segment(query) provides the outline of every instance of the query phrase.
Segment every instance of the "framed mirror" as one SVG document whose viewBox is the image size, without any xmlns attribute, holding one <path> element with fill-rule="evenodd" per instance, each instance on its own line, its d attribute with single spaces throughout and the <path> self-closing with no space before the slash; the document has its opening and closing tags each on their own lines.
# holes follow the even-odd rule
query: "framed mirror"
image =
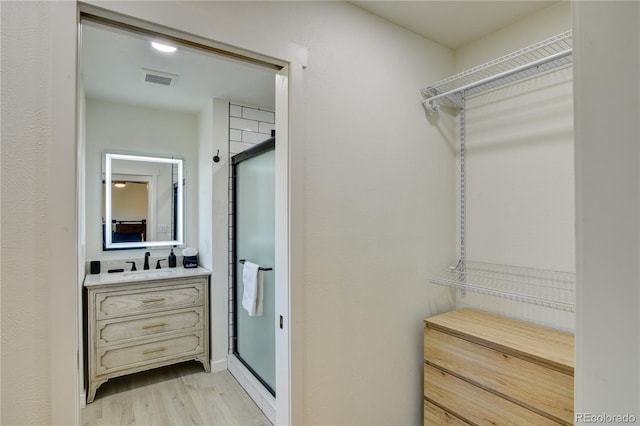
<svg viewBox="0 0 640 426">
<path fill-rule="evenodd" d="M 126 249 L 182 245 L 184 241 L 183 180 L 183 159 L 109 153 L 105 153 L 104 199 L 103 242 L 103 250 Z"/>
</svg>

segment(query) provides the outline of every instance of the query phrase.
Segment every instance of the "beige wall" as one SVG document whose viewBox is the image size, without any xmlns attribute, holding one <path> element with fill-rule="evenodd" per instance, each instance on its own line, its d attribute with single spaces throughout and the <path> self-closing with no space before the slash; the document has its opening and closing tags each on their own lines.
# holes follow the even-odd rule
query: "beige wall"
<svg viewBox="0 0 640 426">
<path fill-rule="evenodd" d="M 298 4 L 193 3 L 163 6 L 176 26 L 219 13 L 231 23 L 245 22 L 274 39 L 291 40 L 309 48 L 309 65 L 303 76 L 307 136 L 304 203 L 292 207 L 302 218 L 305 247 L 303 281 L 293 283 L 303 294 L 302 366 L 301 413 L 305 424 L 416 424 L 420 423 L 421 318 L 450 306 L 444 294 L 425 285 L 428 277 L 455 257 L 454 240 L 453 152 L 427 121 L 420 106 L 418 89 L 453 72 L 453 55 L 449 51 L 343 3 L 310 3 Z M 2 27 L 2 424 L 73 424 L 75 400 L 75 329 L 75 222 L 73 114 L 73 58 L 74 12 L 62 3 L 1 2 Z M 614 139 L 621 151 L 599 144 L 598 132 L 588 136 L 600 123 L 601 97 L 589 104 L 589 114 L 579 120 L 577 138 L 586 137 L 599 149 L 578 157 L 578 186 L 601 181 L 612 185 L 588 187 L 589 199 L 578 210 L 590 230 L 604 223 L 615 226 L 611 238 L 594 232 L 592 244 L 578 232 L 578 247 L 589 247 L 580 281 L 581 301 L 588 304 L 577 318 L 587 326 L 578 330 L 578 407 L 585 410 L 637 408 L 638 396 L 638 213 L 637 94 L 627 84 L 637 84 L 638 70 L 630 67 L 612 81 L 621 85 L 613 102 L 628 96 L 631 119 L 619 118 L 627 130 Z M 637 41 L 638 5 L 631 3 L 610 21 L 601 19 L 601 6 L 610 11 L 617 3 L 580 5 L 594 13 L 579 23 L 585 42 L 610 37 L 598 31 L 617 27 L 621 39 Z M 593 87 L 612 88 L 610 77 L 597 68 L 585 80 L 577 83 L 578 93 L 588 93 Z M 623 60 L 638 64 L 638 45 L 629 45 Z M 597 273 L 604 261 L 605 271 L 624 271 L 613 281 Z M 624 191 L 608 191 L 618 183 L 631 183 L 627 198 Z M 606 43 L 591 58 L 615 51 Z M 605 118 L 614 119 L 618 110 L 612 104 Z M 599 221 L 587 223 L 593 210 Z M 55 189 L 53 182 L 71 185 Z M 578 60 L 577 67 L 594 64 Z M 60 49 L 52 56 L 51 44 Z"/>
<path fill-rule="evenodd" d="M 487 35 L 456 50 L 455 55 L 455 71 L 460 72 L 492 60 L 571 29 L 571 1 L 561 1 L 551 6 L 543 9 L 504 28 Z"/>
<path fill-rule="evenodd" d="M 0 6 L 2 55 L 2 297 L 2 403 L 1 424 L 73 424 L 77 422 L 79 396 L 75 392 L 78 381 L 78 324 L 77 259 L 76 186 L 77 182 L 76 115 L 76 7 L 72 2 L 2 2 Z"/>
<path fill-rule="evenodd" d="M 54 249 L 49 243 L 49 228 L 54 224 L 55 218 L 50 217 L 48 210 L 53 183 L 48 179 L 52 113 L 49 102 L 51 98 L 51 45 L 49 38 L 52 28 L 50 21 L 51 11 L 48 6 L 37 3 L 1 3 L 2 57 L 2 210 L 2 288 L 1 295 L 2 345 L 1 366 L 2 424 L 48 424 L 51 399 L 49 387 L 51 349 L 49 343 L 51 328 L 49 320 L 50 270 Z M 76 310 L 73 302 L 69 308 Z"/>
<path fill-rule="evenodd" d="M 421 319 L 448 306 L 447 291 L 427 285 L 428 278 L 436 269 L 449 263 L 454 256 L 453 193 L 453 153 L 436 128 L 430 127 L 420 104 L 419 88 L 429 80 L 442 78 L 452 71 L 452 52 L 343 3 L 258 3 L 210 3 L 210 13 L 241 17 L 255 25 L 255 29 L 308 47 L 309 63 L 304 75 L 306 132 L 305 195 L 304 205 L 293 206 L 295 214 L 303 214 L 305 247 L 304 281 L 291 283 L 302 289 L 303 317 L 299 319 L 303 331 L 302 394 L 302 424 L 418 424 L 422 416 L 421 379 Z"/>
<path fill-rule="evenodd" d="M 552 270 L 575 272 L 575 239 L 572 69 L 569 67 L 499 88 L 468 99 L 466 104 L 467 178 L 467 259 L 471 260 Z M 571 29 L 570 2 L 561 2 L 531 15 L 511 25 L 473 42 L 455 52 L 456 69 L 460 72 L 495 59 Z M 569 331 L 575 330 L 575 313 L 473 293 L 459 294 L 456 301 L 459 307 L 469 306 Z M 547 292 L 544 297 L 564 297 L 565 292 Z"/>
<path fill-rule="evenodd" d="M 306 246 L 304 281 L 293 284 L 302 288 L 304 317 L 297 319 L 303 330 L 303 388 L 293 390 L 302 394 L 304 424 L 346 423 L 418 423 L 421 416 L 421 319 L 451 306 L 446 291 L 431 288 L 426 284 L 431 271 L 450 262 L 453 255 L 452 190 L 453 153 L 436 129 L 427 126 L 418 90 L 426 81 L 442 78 L 453 70 L 452 52 L 344 3 L 193 4 L 169 6 L 167 19 L 179 26 L 182 18 L 200 19 L 208 14 L 221 14 L 233 21 L 240 15 L 258 31 L 265 30 L 275 39 L 289 40 L 309 47 L 310 64 L 304 73 L 307 133 L 304 205 L 291 206 L 296 215 L 303 215 Z M 48 368 L 36 362 L 35 353 L 40 341 L 50 339 L 49 329 L 30 317 L 48 310 L 49 277 L 45 269 L 31 287 L 16 283 L 17 273 L 6 275 L 8 294 L 17 303 L 3 310 L 3 316 L 20 319 L 6 330 L 21 335 L 7 345 L 35 354 L 31 364 L 22 356 L 2 365 L 10 371 L 20 371 L 20 375 L 3 377 L 3 386 L 25 386 L 32 399 L 3 399 L 3 423 L 47 423 L 49 413 Z M 37 49 L 50 34 L 47 6 L 31 5 L 43 13 L 38 33 L 26 32 Z M 32 144 L 49 143 L 46 124 L 15 116 L 16 125 L 35 126 Z M 29 70 L 45 81 L 51 73 L 48 53 L 44 48 Z M 24 201 L 17 193 L 3 198 L 3 207 L 12 201 L 29 212 L 44 196 Z M 48 165 L 45 158 L 32 175 L 33 182 L 45 183 Z M 46 110 L 52 95 L 45 88 L 32 102 Z M 14 6 L 15 13 L 6 19 L 17 22 L 31 13 L 26 6 Z M 21 28 L 3 25 L 3 36 L 26 35 Z M 40 247 L 46 263 L 48 250 L 35 238 L 25 243 L 27 247 Z M 25 162 L 38 158 L 37 149 L 20 153 Z M 4 80 L 3 85 L 15 84 L 27 92 L 26 82 Z M 23 298 L 22 293 L 31 289 L 33 298 Z M 47 351 L 38 350 L 38 358 Z"/>
<path fill-rule="evenodd" d="M 576 183 L 578 303 L 576 339 L 576 413 L 587 413 L 617 415 L 632 414 L 640 422 L 640 261 L 640 4 L 636 2 L 574 2 L 575 55 L 574 64 L 576 147 Z"/>
</svg>

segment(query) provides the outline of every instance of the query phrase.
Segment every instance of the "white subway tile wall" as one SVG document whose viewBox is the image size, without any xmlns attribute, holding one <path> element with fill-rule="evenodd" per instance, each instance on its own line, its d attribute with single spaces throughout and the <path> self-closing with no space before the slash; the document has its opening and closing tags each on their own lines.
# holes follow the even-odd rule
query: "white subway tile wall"
<svg viewBox="0 0 640 426">
<path fill-rule="evenodd" d="M 245 106 L 230 104 L 230 108 L 229 112 L 230 118 L 229 126 L 230 144 L 230 156 L 243 151 L 248 148 L 267 139 L 271 136 L 271 131 L 275 129 L 275 112 L 270 110 Z"/>
<path fill-rule="evenodd" d="M 259 132 L 262 133 L 267 134 L 271 134 L 271 130 L 275 130 L 275 123 L 261 122 L 259 122 Z"/>
<path fill-rule="evenodd" d="M 259 123 L 258 121 L 243 119 L 242 118 L 230 117 L 230 129 L 234 129 L 251 132 L 258 132 L 259 127 Z"/>
<path fill-rule="evenodd" d="M 242 106 L 230 104 L 230 116 L 235 117 L 242 117 Z"/>
<path fill-rule="evenodd" d="M 270 110 L 229 103 L 229 149 L 230 157 L 252 147 L 257 144 L 262 142 L 271 137 L 271 131 L 275 129 L 275 112 Z M 232 194 L 233 182 L 231 170 L 230 169 L 229 190 L 229 230 L 228 234 L 229 240 L 229 251 L 228 255 L 229 263 L 229 353 L 232 353 L 234 340 L 234 311 L 233 274 L 237 265 L 233 264 L 233 199 Z"/>
<path fill-rule="evenodd" d="M 260 122 L 275 123 L 275 113 L 271 111 L 242 107 L 242 119 L 254 120 Z"/>
</svg>

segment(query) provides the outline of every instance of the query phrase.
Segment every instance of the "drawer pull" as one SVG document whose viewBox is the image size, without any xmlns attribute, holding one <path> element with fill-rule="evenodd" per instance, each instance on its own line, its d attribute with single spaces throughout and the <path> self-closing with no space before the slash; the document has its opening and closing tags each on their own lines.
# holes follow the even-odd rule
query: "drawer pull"
<svg viewBox="0 0 640 426">
<path fill-rule="evenodd" d="M 151 350 L 147 350 L 143 351 L 143 355 L 146 355 L 154 353 L 161 352 L 166 350 L 166 348 L 162 347 L 160 348 Z"/>
<path fill-rule="evenodd" d="M 167 299 L 165 298 L 157 298 L 153 299 L 146 299 L 141 302 L 145 303 L 150 303 L 163 302 Z"/>
<path fill-rule="evenodd" d="M 157 323 L 159 324 L 147 325 L 143 326 L 142 329 L 148 329 L 162 327 L 166 326 L 166 323 Z"/>
</svg>

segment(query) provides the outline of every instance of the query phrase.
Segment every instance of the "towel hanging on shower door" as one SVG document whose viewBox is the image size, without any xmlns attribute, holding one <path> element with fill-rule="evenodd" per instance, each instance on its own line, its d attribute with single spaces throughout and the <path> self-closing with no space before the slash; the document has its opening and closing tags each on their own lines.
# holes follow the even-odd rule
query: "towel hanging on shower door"
<svg viewBox="0 0 640 426">
<path fill-rule="evenodd" d="M 243 268 L 243 284 L 244 288 L 242 302 L 243 308 L 247 310 L 249 316 L 262 316 L 263 305 L 262 301 L 263 297 L 263 286 L 261 274 L 259 272 L 259 265 L 246 261 L 245 262 Z"/>
</svg>

